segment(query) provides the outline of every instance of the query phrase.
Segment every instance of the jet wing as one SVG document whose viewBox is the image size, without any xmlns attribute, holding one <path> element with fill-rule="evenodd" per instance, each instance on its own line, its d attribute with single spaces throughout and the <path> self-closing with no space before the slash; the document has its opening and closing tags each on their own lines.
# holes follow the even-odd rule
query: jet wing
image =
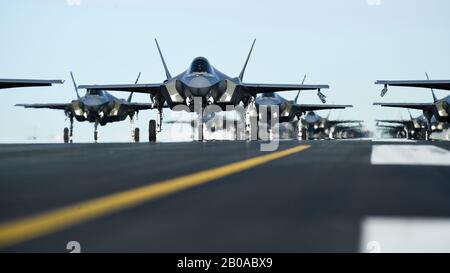
<svg viewBox="0 0 450 273">
<path fill-rule="evenodd" d="M 351 105 L 334 105 L 328 104 L 330 105 L 322 104 L 297 104 L 293 106 L 293 110 L 297 112 L 304 112 L 321 110 L 334 109 L 342 109 L 354 107 Z"/>
<path fill-rule="evenodd" d="M 96 90 L 115 91 L 123 91 L 141 93 L 146 93 L 154 95 L 160 93 L 162 84 L 157 83 L 159 84 L 130 84 L 108 85 L 81 85 L 77 88 L 84 89 Z"/>
<path fill-rule="evenodd" d="M 383 123 L 392 123 L 396 124 L 394 123 L 403 124 L 407 124 L 413 122 L 410 120 L 375 120 L 376 122 Z"/>
<path fill-rule="evenodd" d="M 374 83 L 377 84 L 392 86 L 413 87 L 423 88 L 427 88 L 445 90 L 450 90 L 450 80 L 405 80 L 393 81 L 379 80 Z"/>
<path fill-rule="evenodd" d="M 71 106 L 71 104 L 69 103 L 49 103 L 47 104 L 17 104 L 14 106 L 19 106 L 27 108 L 50 109 L 63 110 L 69 109 Z"/>
<path fill-rule="evenodd" d="M 392 107 L 401 108 L 414 109 L 428 111 L 432 111 L 435 105 L 432 103 L 375 103 L 372 105 L 379 105 L 385 107 Z"/>
<path fill-rule="evenodd" d="M 311 90 L 328 89 L 330 85 L 315 85 L 293 84 L 269 84 L 249 83 L 244 83 L 240 85 L 243 86 L 252 92 L 257 94 L 260 93 L 268 93 L 280 91 L 285 91 L 306 90 Z"/>
<path fill-rule="evenodd" d="M 0 79 L 0 89 L 13 88 L 23 87 L 44 86 L 50 86 L 53 84 L 60 84 L 64 83 L 64 80 L 44 80 L 24 79 Z"/>
<path fill-rule="evenodd" d="M 181 121 L 175 120 L 167 120 L 169 121 L 164 121 L 164 123 L 169 124 L 187 124 L 193 126 L 194 126 L 194 120 L 179 120 Z M 239 120 L 235 119 L 225 118 L 227 117 L 223 118 L 220 118 L 224 124 L 233 124 Z M 210 122 L 214 123 L 214 121 L 208 121 L 206 122 Z M 212 120 L 211 118 L 210 120 Z"/>
<path fill-rule="evenodd" d="M 128 103 L 128 106 L 134 110 L 137 111 L 141 110 L 145 110 L 154 109 L 153 104 L 149 103 L 136 103 L 130 102 L 132 103 Z"/>
<path fill-rule="evenodd" d="M 329 120 L 328 122 L 332 124 L 338 125 L 339 124 L 354 123 L 361 123 L 364 121 L 360 120 Z"/>
<path fill-rule="evenodd" d="M 344 125 L 340 124 L 335 126 L 337 126 L 337 128 L 342 129 L 362 129 L 362 126 L 358 125 Z"/>
<path fill-rule="evenodd" d="M 404 126 L 394 125 L 377 125 L 376 127 L 384 129 L 400 129 L 404 128 Z"/>
</svg>

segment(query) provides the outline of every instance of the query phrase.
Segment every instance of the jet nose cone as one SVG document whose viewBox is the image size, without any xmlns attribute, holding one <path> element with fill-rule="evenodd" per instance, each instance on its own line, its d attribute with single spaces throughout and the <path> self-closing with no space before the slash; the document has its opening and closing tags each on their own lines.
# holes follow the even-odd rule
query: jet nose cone
<svg viewBox="0 0 450 273">
<path fill-rule="evenodd" d="M 279 105 L 282 103 L 278 100 L 273 98 L 261 97 L 256 99 L 256 103 L 260 105 L 265 105 L 269 106 L 274 105 Z"/>
<path fill-rule="evenodd" d="M 186 84 L 189 89 L 194 96 L 204 96 L 208 94 L 211 90 L 212 86 L 214 85 L 209 78 L 206 77 L 201 75 L 196 75 L 191 78 Z"/>
<path fill-rule="evenodd" d="M 99 97 L 89 97 L 83 101 L 83 104 L 87 107 L 92 109 L 93 108 L 98 107 L 105 103 L 107 101 Z"/>
<path fill-rule="evenodd" d="M 196 88 L 206 88 L 211 86 L 211 84 L 207 77 L 201 76 L 195 76 L 188 82 L 189 87 Z"/>
</svg>

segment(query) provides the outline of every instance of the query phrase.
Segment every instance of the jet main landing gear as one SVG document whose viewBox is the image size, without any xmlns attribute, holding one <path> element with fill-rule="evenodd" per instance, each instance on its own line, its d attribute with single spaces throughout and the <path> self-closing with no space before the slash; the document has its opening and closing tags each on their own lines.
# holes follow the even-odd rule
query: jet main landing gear
<svg viewBox="0 0 450 273">
<path fill-rule="evenodd" d="M 63 140 L 64 138 L 64 143 L 67 143 L 65 144 L 69 143 L 69 130 L 66 126 L 64 129 L 64 133 Z"/>
<path fill-rule="evenodd" d="M 300 116 L 299 118 L 298 116 L 297 127 L 297 139 L 300 140 L 306 140 L 307 138 L 307 131 L 305 126 L 303 126 L 303 121 Z"/>
<path fill-rule="evenodd" d="M 247 107 L 245 109 L 245 115 L 244 119 L 245 123 L 245 133 L 247 140 L 258 140 L 258 112 L 255 103 L 255 98 L 252 96 L 249 100 Z"/>
<path fill-rule="evenodd" d="M 133 135 L 134 139 L 134 142 L 138 143 L 140 140 L 140 130 L 139 128 L 135 128 L 134 131 L 134 137 Z"/>
<path fill-rule="evenodd" d="M 64 143 L 73 143 L 73 121 L 74 121 L 72 116 L 69 116 L 70 122 L 70 126 L 69 128 L 65 127 L 63 133 L 63 137 Z"/>
<path fill-rule="evenodd" d="M 155 142 L 156 140 L 156 126 L 157 128 L 156 124 L 156 120 L 150 120 L 149 123 L 149 141 L 151 142 Z"/>
<path fill-rule="evenodd" d="M 161 107 L 158 111 L 156 120 L 150 120 L 149 123 L 149 142 L 155 142 L 157 133 L 161 132 L 162 130 L 162 124 L 163 116 L 162 109 Z"/>
<path fill-rule="evenodd" d="M 140 141 L 140 132 L 139 128 L 135 128 L 134 120 L 134 116 L 130 116 L 130 121 L 131 133 L 131 137 L 132 141 L 136 142 L 136 143 Z"/>
</svg>

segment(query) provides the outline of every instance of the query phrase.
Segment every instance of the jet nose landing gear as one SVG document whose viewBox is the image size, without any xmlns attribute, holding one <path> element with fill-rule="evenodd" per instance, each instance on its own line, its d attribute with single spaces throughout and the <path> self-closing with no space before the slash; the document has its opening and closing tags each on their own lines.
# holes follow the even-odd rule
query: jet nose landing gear
<svg viewBox="0 0 450 273">
<path fill-rule="evenodd" d="M 64 136 L 63 134 L 64 143 L 67 143 L 65 144 L 69 143 L 69 130 L 66 126 L 64 129 Z"/>
<path fill-rule="evenodd" d="M 94 142 L 97 143 L 98 141 L 98 126 L 99 122 L 97 120 L 94 125 Z"/>
</svg>

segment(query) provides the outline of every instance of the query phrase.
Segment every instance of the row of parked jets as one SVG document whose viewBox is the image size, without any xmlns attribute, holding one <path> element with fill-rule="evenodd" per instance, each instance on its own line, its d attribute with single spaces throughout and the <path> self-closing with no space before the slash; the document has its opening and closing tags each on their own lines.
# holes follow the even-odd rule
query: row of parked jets
<svg viewBox="0 0 450 273">
<path fill-rule="evenodd" d="M 223 129 L 234 128 L 236 138 L 249 139 L 253 140 L 271 136 L 273 126 L 287 123 L 294 128 L 295 136 L 300 139 L 353 138 L 367 137 L 371 134 L 364 128 L 361 120 L 331 120 L 327 117 L 318 116 L 315 111 L 350 108 L 354 106 L 348 105 L 326 104 L 326 97 L 320 90 L 330 88 L 325 84 L 305 84 L 306 75 L 301 84 L 273 84 L 244 82 L 244 74 L 256 40 L 254 40 L 240 74 L 236 77 L 227 76 L 209 63 L 205 57 L 196 57 L 186 70 L 175 76 L 170 73 L 156 38 L 156 44 L 166 76 L 165 80 L 159 83 L 139 83 L 140 73 L 134 83 L 128 84 L 86 85 L 77 85 L 72 73 L 70 73 L 77 98 L 68 103 L 53 103 L 19 104 L 15 105 L 27 108 L 54 109 L 64 111 L 71 124 L 64 129 L 64 143 L 73 142 L 73 128 L 74 120 L 94 123 L 94 140 L 98 141 L 98 125 L 102 126 L 129 118 L 132 126 L 131 135 L 133 140 L 139 142 L 140 129 L 133 126 L 139 111 L 157 109 L 157 118 L 149 121 L 148 131 L 149 141 L 156 141 L 158 133 L 162 131 L 163 117 L 163 109 L 168 108 L 175 111 L 197 112 L 198 116 L 189 123 L 196 129 L 198 140 L 203 140 L 205 130 L 218 128 Z M 422 110 L 422 116 L 408 120 L 380 120 L 376 123 L 382 131 L 395 137 L 428 139 L 432 131 L 448 128 L 450 108 L 450 96 L 438 100 L 433 89 L 450 90 L 450 80 L 436 81 L 428 79 L 424 81 L 377 81 L 376 83 L 384 86 L 381 95 L 385 95 L 389 86 L 431 88 L 434 102 L 427 103 L 373 103 L 385 107 L 395 107 Z M 65 80 L 32 80 L 0 79 L 0 89 L 7 88 L 41 86 L 50 86 L 54 84 L 62 84 Z M 300 92 L 313 89 L 323 104 L 302 104 L 298 103 Z M 150 103 L 132 102 L 133 93 L 144 93 L 150 95 Z M 231 121 L 214 113 L 232 110 L 241 114 Z M 285 99 L 278 93 L 285 91 L 298 91 L 294 100 Z M 120 91 L 131 92 L 127 99 L 121 99 L 112 95 L 109 91 Z M 80 89 L 86 90 L 86 94 L 80 97 Z M 223 126 L 217 126 L 217 120 L 223 121 Z M 176 119 L 166 123 L 176 123 Z"/>
</svg>

